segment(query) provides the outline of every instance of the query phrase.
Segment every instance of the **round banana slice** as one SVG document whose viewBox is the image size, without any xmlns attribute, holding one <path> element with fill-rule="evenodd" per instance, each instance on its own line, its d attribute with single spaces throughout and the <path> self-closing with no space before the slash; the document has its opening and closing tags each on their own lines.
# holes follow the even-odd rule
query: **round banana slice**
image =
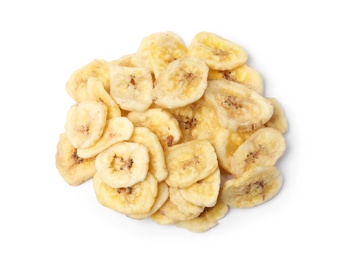
<svg viewBox="0 0 362 260">
<path fill-rule="evenodd" d="M 169 199 L 160 207 L 159 212 L 160 214 L 170 219 L 172 219 L 178 221 L 183 221 L 192 219 L 198 216 L 200 213 L 193 215 L 185 214 L 178 209 L 177 205 L 176 205 Z"/>
<path fill-rule="evenodd" d="M 158 224 L 165 225 L 170 225 L 175 223 L 179 221 L 170 218 L 163 215 L 159 210 L 150 216 L 150 219 L 154 222 Z"/>
<path fill-rule="evenodd" d="M 115 188 L 120 188 L 129 187 L 144 180 L 147 175 L 149 167 L 149 158 L 148 149 L 142 144 L 122 141 L 124 142 L 118 142 L 96 156 L 96 168 L 102 181 L 106 183 L 109 186 Z"/>
<path fill-rule="evenodd" d="M 156 134 L 164 150 L 178 143 L 181 137 L 181 131 L 177 120 L 173 117 L 171 113 L 163 109 L 159 108 L 153 108 L 143 112 L 130 112 L 127 116 L 132 122 L 136 126 L 143 127 L 147 128 Z"/>
<path fill-rule="evenodd" d="M 110 66 L 110 94 L 117 104 L 123 109 L 129 111 L 144 111 L 148 109 L 152 102 L 152 96 L 153 80 L 151 74 L 147 69 L 138 67 L 132 67 L 120 66 L 113 63 Z"/>
<path fill-rule="evenodd" d="M 71 145 L 67 138 L 65 134 L 60 134 L 59 139 L 57 144 L 56 159 L 56 167 L 63 178 L 67 183 L 74 186 L 79 185 L 88 180 L 92 178 L 96 172 L 95 161 L 95 157 L 86 159 L 77 156 L 77 149 Z"/>
<path fill-rule="evenodd" d="M 96 143 L 101 137 L 106 124 L 107 114 L 107 109 L 106 105 L 102 102 L 93 100 L 88 100 L 72 105 L 68 111 L 65 126 L 65 133 L 68 139 L 72 145 L 76 148 L 86 148 L 90 147 Z"/>
<path fill-rule="evenodd" d="M 192 203 L 184 199 L 180 193 L 180 189 L 173 187 L 169 187 L 169 197 L 172 203 L 177 206 L 178 210 L 184 214 L 188 216 L 191 216 L 198 215 L 204 210 L 204 206 L 199 206 Z"/>
<path fill-rule="evenodd" d="M 204 60 L 211 69 L 218 70 L 230 70 L 242 65 L 247 61 L 248 56 L 246 52 L 243 48 L 236 44 L 215 34 L 208 32 L 201 32 L 196 34 L 191 43 L 188 50 L 188 55 L 191 56 L 198 57 Z"/>
<path fill-rule="evenodd" d="M 149 172 L 154 175 L 158 182 L 165 180 L 168 174 L 166 166 L 165 158 L 163 149 L 157 136 L 151 131 L 145 127 L 135 127 L 132 136 L 128 141 L 142 144 L 148 148 L 150 160 L 149 167 Z"/>
<path fill-rule="evenodd" d="M 271 118 L 268 122 L 265 123 L 266 126 L 274 128 L 278 130 L 283 134 L 288 131 L 288 122 L 286 118 L 283 110 L 279 102 L 274 98 L 268 98 L 268 100 L 272 102 L 274 108 L 274 112 Z"/>
<path fill-rule="evenodd" d="M 178 144 L 165 151 L 166 163 L 169 173 L 166 182 L 169 186 L 179 188 L 185 188 L 190 186 L 200 180 L 205 178 L 214 172 L 218 168 L 218 163 L 216 153 L 210 142 L 206 140 L 194 140 L 179 144 Z"/>
<path fill-rule="evenodd" d="M 198 181 L 194 184 L 189 187 L 180 189 L 179 190 L 180 195 L 187 201 L 193 204 L 203 207 L 212 207 L 216 204 L 219 193 L 220 187 L 220 180 L 221 180 L 219 167 L 212 174 L 207 177 L 203 179 Z M 172 201 L 172 197 L 170 196 L 170 197 Z"/>
<path fill-rule="evenodd" d="M 284 136 L 277 130 L 273 128 L 267 127 L 258 130 L 254 133 L 242 144 L 238 147 L 232 156 L 230 162 L 231 172 L 235 177 L 239 177 L 243 175 L 245 171 L 256 166 L 270 166 L 274 165 L 277 161 L 284 153 L 286 149 L 286 142 Z"/>
<path fill-rule="evenodd" d="M 118 117 L 107 120 L 103 133 L 100 139 L 93 146 L 86 148 L 79 148 L 77 151 L 78 156 L 84 158 L 89 158 L 97 155 L 101 152 L 105 150 L 112 145 L 118 142 L 128 140 L 131 136 L 133 132 L 134 128 L 133 124 L 128 118 L 124 117 Z"/>
<path fill-rule="evenodd" d="M 165 203 L 169 196 L 169 194 L 168 185 L 164 182 L 159 182 L 158 185 L 158 192 L 153 205 L 150 210 L 146 213 L 142 214 L 128 214 L 127 216 L 131 218 L 141 220 L 139 219 L 144 219 L 151 216 L 152 215 Z"/>
<path fill-rule="evenodd" d="M 205 99 L 211 103 L 216 110 L 217 116 L 221 125 L 222 126 L 230 130 L 237 131 L 249 131 L 258 128 L 267 122 L 273 116 L 273 106 L 271 102 L 255 91 L 241 84 L 225 80 L 210 80 L 205 93 Z"/>
<path fill-rule="evenodd" d="M 207 77 L 209 68 L 207 66 L 201 59 L 194 57 L 184 57 L 170 63 L 158 76 L 155 82 L 152 95 L 154 102 L 159 106 L 165 108 L 173 108 L 182 107 L 195 102 L 201 98 L 207 86 Z"/>
<path fill-rule="evenodd" d="M 66 90 L 70 97 L 72 97 L 76 102 L 80 102 L 86 100 L 88 96 L 88 93 L 86 85 L 89 77 L 94 77 L 100 80 L 105 90 L 109 93 L 110 89 L 110 82 L 108 62 L 104 60 L 100 59 L 96 59 L 91 62 L 87 64 L 83 67 L 73 72 L 66 84 Z"/>
<path fill-rule="evenodd" d="M 192 232 L 201 233 L 206 231 L 214 227 L 218 224 L 218 221 L 225 217 L 229 209 L 229 207 L 224 203 L 220 200 L 218 200 L 216 204 L 212 207 L 206 207 L 202 213 L 197 217 L 193 219 L 186 221 L 180 221 L 175 223 L 175 226 L 182 228 L 183 228 Z"/>
<path fill-rule="evenodd" d="M 150 211 L 155 202 L 157 191 L 158 183 L 152 174 L 148 174 L 144 181 L 142 181 L 132 186 L 124 188 L 113 188 L 104 183 L 98 172 L 93 176 L 93 186 L 95 191 L 96 197 L 99 203 L 104 206 L 126 215 L 140 214 L 144 214 Z"/>
<path fill-rule="evenodd" d="M 242 177 L 229 180 L 225 182 L 222 188 L 221 193 L 221 200 L 225 203 L 231 207 L 238 208 L 248 208 L 256 206 L 266 202 L 276 196 L 280 190 L 282 186 L 283 180 L 281 175 L 278 169 L 274 166 L 258 166 L 260 167 L 255 167 L 246 172 Z"/>
</svg>

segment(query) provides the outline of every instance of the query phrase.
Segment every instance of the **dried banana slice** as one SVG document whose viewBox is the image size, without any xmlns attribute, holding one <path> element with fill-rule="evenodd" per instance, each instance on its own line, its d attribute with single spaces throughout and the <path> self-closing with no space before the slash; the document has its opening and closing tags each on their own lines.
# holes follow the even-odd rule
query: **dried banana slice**
<svg viewBox="0 0 362 260">
<path fill-rule="evenodd" d="M 83 67 L 73 72 L 66 84 L 66 90 L 70 97 L 72 97 L 76 102 L 80 102 L 86 100 L 88 95 L 87 86 L 86 88 L 87 82 L 89 77 L 94 77 L 101 80 L 103 86 L 105 90 L 109 93 L 110 89 L 109 65 L 107 61 L 100 59 L 96 59 L 91 62 L 87 64 Z"/>
<path fill-rule="evenodd" d="M 93 146 L 86 148 L 79 148 L 77 151 L 78 156 L 84 158 L 89 158 L 97 155 L 101 152 L 105 150 L 112 145 L 118 142 L 128 140 L 131 136 L 134 130 L 134 127 L 132 123 L 128 118 L 124 117 L 118 117 L 107 120 L 103 133 L 101 137 Z"/>
<path fill-rule="evenodd" d="M 159 211 L 159 210 L 150 216 L 150 219 L 154 222 L 158 224 L 165 225 L 170 225 L 175 223 L 179 221 L 172 219 L 164 215 Z"/>
<path fill-rule="evenodd" d="M 286 149 L 286 142 L 284 136 L 277 130 L 273 128 L 267 127 L 258 130 L 254 133 L 242 144 L 238 147 L 232 156 L 230 163 L 231 168 L 231 172 L 235 177 L 239 177 L 243 175 L 245 171 L 256 166 L 270 166 L 274 165 L 277 161 L 284 153 Z"/>
<path fill-rule="evenodd" d="M 264 91 L 264 84 L 263 79 L 258 71 L 244 64 L 245 65 L 243 65 L 232 70 L 210 70 L 208 75 L 208 79 L 211 80 L 220 79 L 224 79 L 235 82 L 240 83 L 256 91 L 260 94 L 263 95 Z"/>
<path fill-rule="evenodd" d="M 197 217 L 193 219 L 186 221 L 180 221 L 175 223 L 175 227 L 176 226 L 180 228 L 183 228 L 192 232 L 200 233 L 205 232 L 210 229 L 214 227 L 218 224 L 218 221 L 225 217 L 229 210 L 229 207 L 224 203 L 220 200 L 218 200 L 216 204 L 212 207 L 208 207 L 204 209 L 204 211 Z"/>
<path fill-rule="evenodd" d="M 65 126 L 65 133 L 68 139 L 72 145 L 76 148 L 86 148 L 90 147 L 96 143 L 101 137 L 106 124 L 107 114 L 107 109 L 106 105 L 102 102 L 93 100 L 86 100 L 71 106 L 67 113 L 67 116 Z"/>
<path fill-rule="evenodd" d="M 208 32 L 201 32 L 195 35 L 189 47 L 188 51 L 188 55 L 191 56 L 198 57 L 204 60 L 211 69 L 216 70 L 231 70 L 235 68 L 244 64 L 247 60 L 248 56 L 245 50 L 240 46 L 234 43 L 215 34 Z"/>
<path fill-rule="evenodd" d="M 124 142 L 118 142 L 99 154 L 96 158 L 96 167 L 100 177 L 108 186 L 115 188 L 120 188 L 129 187 L 144 180 L 147 175 L 149 167 L 149 157 L 148 150 L 143 144 L 122 141 Z"/>
<path fill-rule="evenodd" d="M 154 133 L 156 134 L 163 148 L 166 149 L 178 143 L 181 137 L 181 131 L 178 123 L 176 119 L 172 115 L 172 114 L 165 110 L 160 108 L 153 108 L 143 112 L 130 112 L 127 116 L 132 122 L 136 126 L 146 127 Z"/>
<path fill-rule="evenodd" d="M 193 215 L 185 214 L 178 209 L 177 205 L 174 204 L 169 198 L 160 208 L 158 211 L 159 211 L 159 213 L 167 218 L 178 221 L 183 221 L 192 219 L 198 216 L 201 213 Z"/>
<path fill-rule="evenodd" d="M 222 188 L 221 193 L 221 200 L 225 203 L 231 207 L 236 208 L 248 208 L 256 206 L 266 202 L 276 196 L 282 187 L 283 179 L 278 169 L 274 166 L 260 166 L 252 168 L 246 172 L 242 177 L 229 180 L 225 182 Z"/>
<path fill-rule="evenodd" d="M 152 102 L 152 95 L 153 81 L 152 77 L 150 73 L 147 69 L 138 67 L 132 67 L 120 66 L 113 63 L 110 66 L 110 94 L 117 104 L 123 109 L 129 111 L 144 111 L 148 109 Z"/>
<path fill-rule="evenodd" d="M 218 166 L 218 163 L 216 153 L 210 142 L 206 140 L 195 140 L 179 144 L 178 144 L 165 151 L 166 164 L 169 172 L 166 182 L 169 186 L 179 188 L 185 188 L 190 186 L 200 180 L 205 178 L 214 172 Z"/>
<path fill-rule="evenodd" d="M 95 163 L 95 157 L 87 159 L 81 158 L 77 155 L 77 149 L 71 145 L 67 138 L 65 134 L 60 134 L 59 139 L 57 144 L 56 159 L 56 167 L 63 178 L 67 183 L 74 186 L 79 185 L 88 180 L 92 178 L 96 172 Z"/>
<path fill-rule="evenodd" d="M 272 103 L 261 95 L 245 86 L 231 81 L 223 80 L 210 80 L 205 93 L 205 99 L 211 103 L 215 107 L 218 119 L 221 125 L 222 126 L 230 130 L 237 131 L 247 131 L 258 128 L 267 122 L 273 116 L 273 107 Z"/>
<path fill-rule="evenodd" d="M 158 183 L 152 174 L 148 174 L 144 181 L 142 181 L 130 187 L 122 188 L 113 188 L 104 183 L 98 172 L 93 176 L 93 186 L 95 191 L 96 197 L 99 203 L 104 206 L 126 215 L 143 214 L 149 212 L 155 202 L 155 199 L 157 195 L 157 191 Z"/>
<path fill-rule="evenodd" d="M 150 160 L 149 167 L 149 172 L 154 175 L 158 182 L 165 180 L 168 174 L 166 166 L 165 158 L 163 149 L 157 136 L 151 131 L 145 127 L 135 127 L 132 136 L 128 141 L 142 144 L 148 148 Z"/>
<path fill-rule="evenodd" d="M 172 203 L 177 206 L 178 210 L 184 214 L 188 216 L 193 216 L 198 215 L 204 210 L 204 206 L 199 206 L 192 203 L 188 201 L 180 194 L 180 190 L 177 188 L 173 187 L 169 187 L 169 197 Z"/>
<path fill-rule="evenodd" d="M 268 122 L 265 123 L 266 126 L 274 128 L 278 130 L 283 134 L 288 131 L 288 122 L 286 118 L 283 110 L 279 102 L 274 98 L 268 98 L 268 100 L 272 102 L 274 108 L 274 112 L 271 118 Z"/>
<path fill-rule="evenodd" d="M 137 65 L 135 63 L 135 58 L 136 54 L 134 53 L 132 54 L 124 55 L 118 59 L 111 62 L 112 66 L 114 64 L 120 66 L 133 67 L 137 67 Z"/>
<path fill-rule="evenodd" d="M 173 108 L 182 107 L 195 102 L 201 98 L 207 86 L 207 77 L 209 68 L 207 66 L 201 59 L 194 57 L 184 57 L 170 63 L 158 76 L 155 82 L 152 94 L 153 100 L 158 106 L 165 108 Z"/>
<path fill-rule="evenodd" d="M 187 201 L 196 205 L 203 207 L 212 207 L 216 204 L 219 193 L 220 187 L 220 182 L 221 180 L 219 167 L 212 174 L 207 177 L 203 179 L 198 181 L 192 185 L 186 188 L 179 189 L 180 195 Z M 170 196 L 171 200 L 173 198 Z"/>
</svg>

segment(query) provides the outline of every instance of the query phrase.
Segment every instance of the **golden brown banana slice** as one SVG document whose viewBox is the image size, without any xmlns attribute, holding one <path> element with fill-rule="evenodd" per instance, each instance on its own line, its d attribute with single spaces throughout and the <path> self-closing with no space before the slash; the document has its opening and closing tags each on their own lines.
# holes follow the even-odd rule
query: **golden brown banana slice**
<svg viewBox="0 0 362 260">
<path fill-rule="evenodd" d="M 245 50 L 240 46 L 234 43 L 215 34 L 208 32 L 201 32 L 195 35 L 188 50 L 188 55 L 191 56 L 198 57 L 204 60 L 211 69 L 216 70 L 231 70 L 235 68 L 244 64 L 247 60 L 248 56 Z"/>
<path fill-rule="evenodd" d="M 144 111 L 148 109 L 152 102 L 152 95 L 153 81 L 152 77 L 150 73 L 147 69 L 138 67 L 130 67 L 120 66 L 113 63 L 110 66 L 110 94 L 117 104 L 123 109 L 129 111 Z"/>
<path fill-rule="evenodd" d="M 99 203 L 104 206 L 126 215 L 143 214 L 149 212 L 154 204 L 157 193 L 158 182 L 153 176 L 152 174 L 148 174 L 144 181 L 139 182 L 131 187 L 121 188 L 113 188 L 104 183 L 98 173 L 96 173 L 93 178 L 93 186 L 95 191 L 96 197 Z"/>
<path fill-rule="evenodd" d="M 172 203 L 176 205 L 179 210 L 179 211 L 188 216 L 193 216 L 198 215 L 204 210 L 204 206 L 199 206 L 186 200 L 185 199 L 180 193 L 180 189 L 178 188 L 173 187 L 169 187 L 169 197 Z"/>
<path fill-rule="evenodd" d="M 201 213 L 193 215 L 185 214 L 178 209 L 177 205 L 174 204 L 169 198 L 160 208 L 158 211 L 159 211 L 159 213 L 167 218 L 172 219 L 177 221 L 181 221 L 188 220 L 192 219 L 198 216 Z"/>
<path fill-rule="evenodd" d="M 194 140 L 179 144 L 178 144 L 165 151 L 166 164 L 169 173 L 166 182 L 169 186 L 179 188 L 185 188 L 190 186 L 200 180 L 205 178 L 214 172 L 218 166 L 217 156 L 213 147 L 209 141 L 205 140 Z"/>
<path fill-rule="evenodd" d="M 128 118 L 124 117 L 118 117 L 107 120 L 103 133 L 101 137 L 93 146 L 86 148 L 79 148 L 77 151 L 78 156 L 84 158 L 89 158 L 97 155 L 101 152 L 105 150 L 112 145 L 118 142 L 128 140 L 131 136 L 133 132 L 134 128 L 132 122 Z"/>
<path fill-rule="evenodd" d="M 220 200 L 218 200 L 216 204 L 212 207 L 206 207 L 202 213 L 197 217 L 193 219 L 185 221 L 180 221 L 175 223 L 176 226 L 182 228 L 189 230 L 189 231 L 199 233 L 204 232 L 216 226 L 217 225 L 219 220 L 225 217 L 229 209 L 229 207 L 224 203 Z"/>
<path fill-rule="evenodd" d="M 166 166 L 165 158 L 163 149 L 157 136 L 151 131 L 145 127 L 135 127 L 132 136 L 128 141 L 142 144 L 148 148 L 150 160 L 149 167 L 149 172 L 154 175 L 158 182 L 165 180 L 168 174 Z"/>
<path fill-rule="evenodd" d="M 272 102 L 274 108 L 274 112 L 272 116 L 269 121 L 265 123 L 266 126 L 274 128 L 278 130 L 283 134 L 288 131 L 288 122 L 286 118 L 283 110 L 279 102 L 274 98 L 268 98 L 268 100 Z"/>
<path fill-rule="evenodd" d="M 57 144 L 56 159 L 56 167 L 63 178 L 67 183 L 74 186 L 79 185 L 88 180 L 92 178 L 96 172 L 95 161 L 95 157 L 87 159 L 81 158 L 77 155 L 77 149 L 71 145 L 67 138 L 65 134 L 60 134 L 59 139 Z"/>
<path fill-rule="evenodd" d="M 254 133 L 242 144 L 238 147 L 232 156 L 230 163 L 231 169 L 231 173 L 236 177 L 243 176 L 244 172 L 256 166 L 270 166 L 274 165 L 277 161 L 284 153 L 286 149 L 286 142 L 284 136 L 277 130 L 273 128 L 267 127 L 258 130 Z"/>
<path fill-rule="evenodd" d="M 280 190 L 282 186 L 283 180 L 281 175 L 278 169 L 274 166 L 260 166 L 258 167 L 254 167 L 247 171 L 242 177 L 229 180 L 225 182 L 222 188 L 221 193 L 221 200 L 225 203 L 231 207 L 238 208 L 248 208 L 253 207 L 259 205 L 268 201 L 277 195 Z"/>
<path fill-rule="evenodd" d="M 184 57 L 170 63 L 158 76 L 155 82 L 153 90 L 153 101 L 159 106 L 165 108 L 173 108 L 182 107 L 195 102 L 201 98 L 207 86 L 207 77 L 209 68 L 207 66 L 201 59 L 194 57 Z"/>
<path fill-rule="evenodd" d="M 65 133 L 68 139 L 72 145 L 76 148 L 87 148 L 93 146 L 101 137 L 106 124 L 107 114 L 107 109 L 106 105 L 102 102 L 93 100 L 86 100 L 71 106 L 67 113 L 67 116 L 65 126 Z"/>
<path fill-rule="evenodd" d="M 196 205 L 203 207 L 213 207 L 216 203 L 219 194 L 220 186 L 220 171 L 218 167 L 212 174 L 207 177 L 203 179 L 198 181 L 192 185 L 186 188 L 179 189 L 180 195 L 187 201 Z M 172 197 L 170 196 L 170 197 L 172 201 Z M 178 205 L 175 201 L 174 203 Z"/>
<path fill-rule="evenodd" d="M 69 96 L 73 98 L 76 102 L 80 102 L 86 100 L 88 95 L 87 86 L 86 88 L 87 82 L 89 77 L 94 77 L 100 80 L 105 90 L 109 93 L 110 89 L 109 64 L 104 60 L 100 59 L 96 59 L 91 62 L 87 64 L 83 67 L 73 72 L 66 84 L 66 89 Z"/>
<path fill-rule="evenodd" d="M 153 108 L 143 112 L 130 112 L 127 116 L 132 122 L 136 126 L 145 127 L 147 128 L 157 135 L 162 146 L 164 150 L 178 143 L 181 137 L 181 131 L 178 122 L 172 115 L 172 114 L 165 110 L 160 108 Z"/>
<path fill-rule="evenodd" d="M 100 177 L 108 186 L 115 188 L 129 187 L 144 180 L 147 175 L 149 167 L 149 157 L 148 150 L 143 144 L 122 141 L 124 142 L 118 142 L 96 156 L 96 167 Z"/>
<path fill-rule="evenodd" d="M 225 80 L 210 80 L 205 93 L 205 99 L 213 105 L 215 109 L 221 126 L 233 131 L 249 131 L 258 128 L 267 122 L 273 116 L 273 106 L 271 102 L 255 91 L 241 84 Z"/>
</svg>

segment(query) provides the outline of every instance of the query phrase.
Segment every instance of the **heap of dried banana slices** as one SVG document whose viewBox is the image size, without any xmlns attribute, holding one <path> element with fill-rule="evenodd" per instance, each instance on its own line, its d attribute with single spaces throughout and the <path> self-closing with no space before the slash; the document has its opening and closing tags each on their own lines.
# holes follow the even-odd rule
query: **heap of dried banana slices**
<svg viewBox="0 0 362 260">
<path fill-rule="evenodd" d="M 134 53 L 110 62 L 100 59 L 96 59 L 73 73 L 66 84 L 66 91 L 75 102 L 68 110 L 64 130 L 59 137 L 56 155 L 56 167 L 65 181 L 71 185 L 78 185 L 92 178 L 96 198 L 100 204 L 134 219 L 151 218 L 156 224 L 173 225 L 194 232 L 204 232 L 215 226 L 227 213 L 230 208 L 250 208 L 266 202 L 276 196 L 280 190 L 283 182 L 282 176 L 275 164 L 287 149 L 284 135 L 289 127 L 282 107 L 276 99 L 264 97 L 263 79 L 257 71 L 246 64 L 248 55 L 242 47 L 213 33 L 200 31 L 187 48 L 179 36 L 171 32 L 158 32 L 144 38 Z"/>
</svg>

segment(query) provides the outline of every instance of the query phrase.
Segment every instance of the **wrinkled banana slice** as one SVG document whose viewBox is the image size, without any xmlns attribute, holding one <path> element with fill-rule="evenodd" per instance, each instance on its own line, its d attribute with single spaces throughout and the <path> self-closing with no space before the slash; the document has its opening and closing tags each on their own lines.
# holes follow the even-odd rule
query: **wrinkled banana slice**
<svg viewBox="0 0 362 260">
<path fill-rule="evenodd" d="M 124 117 L 118 117 L 107 120 L 103 133 L 101 137 L 93 146 L 86 148 L 79 148 L 77 151 L 78 156 L 84 158 L 89 158 L 97 155 L 101 152 L 105 150 L 112 145 L 118 142 L 128 140 L 131 136 L 134 130 L 134 127 L 132 123 L 128 118 Z"/>
<path fill-rule="evenodd" d="M 218 166 L 218 163 L 216 153 L 210 142 L 206 140 L 195 140 L 179 144 L 178 144 L 165 151 L 166 164 L 169 172 L 166 182 L 169 186 L 179 188 L 185 188 L 190 186 L 200 180 L 205 178 L 214 172 Z"/>
<path fill-rule="evenodd" d="M 132 136 L 128 141 L 142 144 L 148 148 L 150 160 L 149 167 L 149 172 L 154 175 L 158 182 L 165 180 L 168 174 L 166 166 L 165 158 L 163 149 L 157 136 L 151 131 L 145 127 L 135 127 Z"/>
<path fill-rule="evenodd" d="M 93 176 L 93 186 L 95 191 L 96 197 L 99 203 L 104 206 L 126 215 L 143 214 L 149 212 L 153 205 L 154 205 L 157 194 L 158 183 L 152 174 L 148 174 L 144 181 L 139 182 L 131 187 L 121 188 L 113 188 L 104 183 L 98 172 Z"/>
<path fill-rule="evenodd" d="M 177 205 L 176 205 L 168 198 L 164 204 L 158 210 L 160 214 L 170 219 L 172 219 L 178 221 L 183 221 L 192 219 L 198 216 L 201 213 L 193 215 L 185 214 L 178 209 Z"/>
<path fill-rule="evenodd" d="M 211 80 L 220 79 L 224 79 L 235 82 L 240 83 L 256 91 L 260 94 L 263 95 L 264 91 L 264 84 L 263 79 L 258 71 L 244 64 L 245 65 L 243 65 L 232 70 L 210 70 L 208 75 L 208 79 Z"/>
<path fill-rule="evenodd" d="M 157 135 L 162 146 L 164 150 L 178 143 L 181 137 L 181 131 L 178 123 L 176 119 L 172 115 L 172 114 L 165 110 L 160 108 L 153 108 L 143 112 L 130 112 L 127 116 L 132 122 L 136 126 L 145 127 L 147 128 Z"/>
<path fill-rule="evenodd" d="M 237 131 L 247 131 L 258 128 L 267 122 L 273 116 L 273 106 L 271 102 L 261 95 L 245 86 L 231 81 L 223 80 L 210 80 L 205 93 L 205 99 L 211 103 L 216 110 L 217 116 L 221 125 L 222 126 L 230 130 Z"/>
<path fill-rule="evenodd" d="M 218 221 L 225 217 L 226 214 L 228 213 L 229 209 L 228 205 L 227 205 L 220 200 L 218 200 L 216 204 L 212 207 L 209 207 L 205 208 L 203 212 L 197 217 L 193 219 L 186 221 L 180 221 L 175 223 L 175 226 L 189 230 L 189 231 L 198 233 L 205 232 L 210 229 L 214 227 L 218 224 Z"/>
<path fill-rule="evenodd" d="M 149 167 L 149 157 L 148 150 L 143 144 L 122 141 L 124 142 L 118 142 L 99 154 L 96 158 L 96 167 L 100 177 L 108 186 L 115 188 L 120 188 L 129 187 L 144 180 L 147 175 Z"/>
<path fill-rule="evenodd" d="M 213 207 L 216 203 L 219 194 L 221 177 L 220 176 L 220 171 L 218 167 L 212 174 L 207 177 L 203 179 L 198 181 L 192 185 L 186 188 L 179 189 L 180 195 L 187 201 L 196 205 L 203 207 Z M 173 198 L 170 196 L 171 200 Z"/>
<path fill-rule="evenodd" d="M 77 149 L 71 145 L 67 138 L 65 134 L 60 134 L 59 139 L 57 144 L 56 159 L 56 167 L 63 178 L 67 183 L 74 186 L 79 185 L 88 180 L 92 178 L 96 172 L 95 161 L 95 157 L 87 159 L 81 158 L 77 155 Z"/>
<path fill-rule="evenodd" d="M 195 35 L 189 47 L 188 51 L 188 55 L 200 58 L 204 60 L 211 69 L 218 70 L 231 70 L 235 68 L 244 64 L 247 60 L 248 56 L 245 50 L 240 46 L 234 43 L 215 34 L 208 32 L 201 32 Z"/>
<path fill-rule="evenodd" d="M 245 171 L 256 166 L 270 166 L 274 165 L 277 161 L 284 153 L 286 149 L 286 142 L 284 136 L 277 130 L 273 128 L 267 127 L 258 130 L 254 133 L 242 144 L 238 147 L 232 156 L 230 163 L 231 168 L 231 172 L 235 177 L 239 177 L 243 175 Z"/>
<path fill-rule="evenodd" d="M 80 102 L 86 100 L 88 96 L 88 93 L 86 85 L 89 77 L 94 77 L 100 80 L 105 90 L 109 93 L 110 89 L 109 64 L 106 60 L 96 59 L 91 62 L 87 64 L 83 67 L 73 72 L 66 84 L 66 90 L 70 97 L 72 97 L 76 102 Z"/>
<path fill-rule="evenodd" d="M 96 143 L 101 137 L 106 124 L 107 114 L 107 109 L 106 105 L 102 102 L 93 100 L 87 100 L 75 104 L 71 106 L 67 113 L 66 121 L 65 126 L 65 133 L 68 139 L 72 145 L 76 148 L 86 148 L 90 147 Z"/>
<path fill-rule="evenodd" d="M 159 182 L 158 185 L 158 189 L 156 198 L 154 203 L 150 210 L 146 213 L 140 214 L 128 214 L 127 216 L 134 219 L 144 219 L 151 216 L 152 215 L 165 203 L 169 196 L 169 189 L 168 185 L 164 182 Z"/>
<path fill-rule="evenodd" d="M 185 199 L 180 193 L 180 189 L 173 187 L 169 187 L 169 197 L 172 203 L 176 205 L 179 211 L 188 216 L 193 216 L 198 215 L 204 210 L 204 206 L 199 206 L 192 203 L 186 200 Z"/>
<path fill-rule="evenodd" d="M 144 111 L 148 109 L 152 102 L 152 95 L 153 81 L 152 77 L 150 73 L 147 69 L 139 67 L 132 67 L 120 66 L 113 63 L 110 66 L 110 94 L 117 104 L 123 109 L 129 111 Z"/>
<path fill-rule="evenodd" d="M 238 208 L 248 208 L 256 206 L 266 202 L 276 196 L 282 187 L 283 179 L 278 169 L 274 166 L 260 166 L 252 168 L 246 172 L 242 177 L 229 180 L 225 182 L 222 188 L 221 193 L 221 200 L 225 203 L 231 207 Z"/>
<path fill-rule="evenodd" d="M 195 102 L 201 98 L 207 86 L 207 77 L 209 68 L 207 66 L 204 61 L 195 57 L 184 57 L 170 63 L 158 76 L 155 82 L 152 94 L 153 100 L 158 106 L 165 108 L 173 108 L 182 107 Z"/>
<path fill-rule="evenodd" d="M 266 126 L 274 128 L 278 130 L 283 134 L 288 131 L 288 122 L 286 118 L 283 110 L 279 102 L 274 98 L 268 98 L 268 100 L 272 102 L 274 108 L 274 112 L 272 116 L 269 121 L 265 123 Z"/>
</svg>

